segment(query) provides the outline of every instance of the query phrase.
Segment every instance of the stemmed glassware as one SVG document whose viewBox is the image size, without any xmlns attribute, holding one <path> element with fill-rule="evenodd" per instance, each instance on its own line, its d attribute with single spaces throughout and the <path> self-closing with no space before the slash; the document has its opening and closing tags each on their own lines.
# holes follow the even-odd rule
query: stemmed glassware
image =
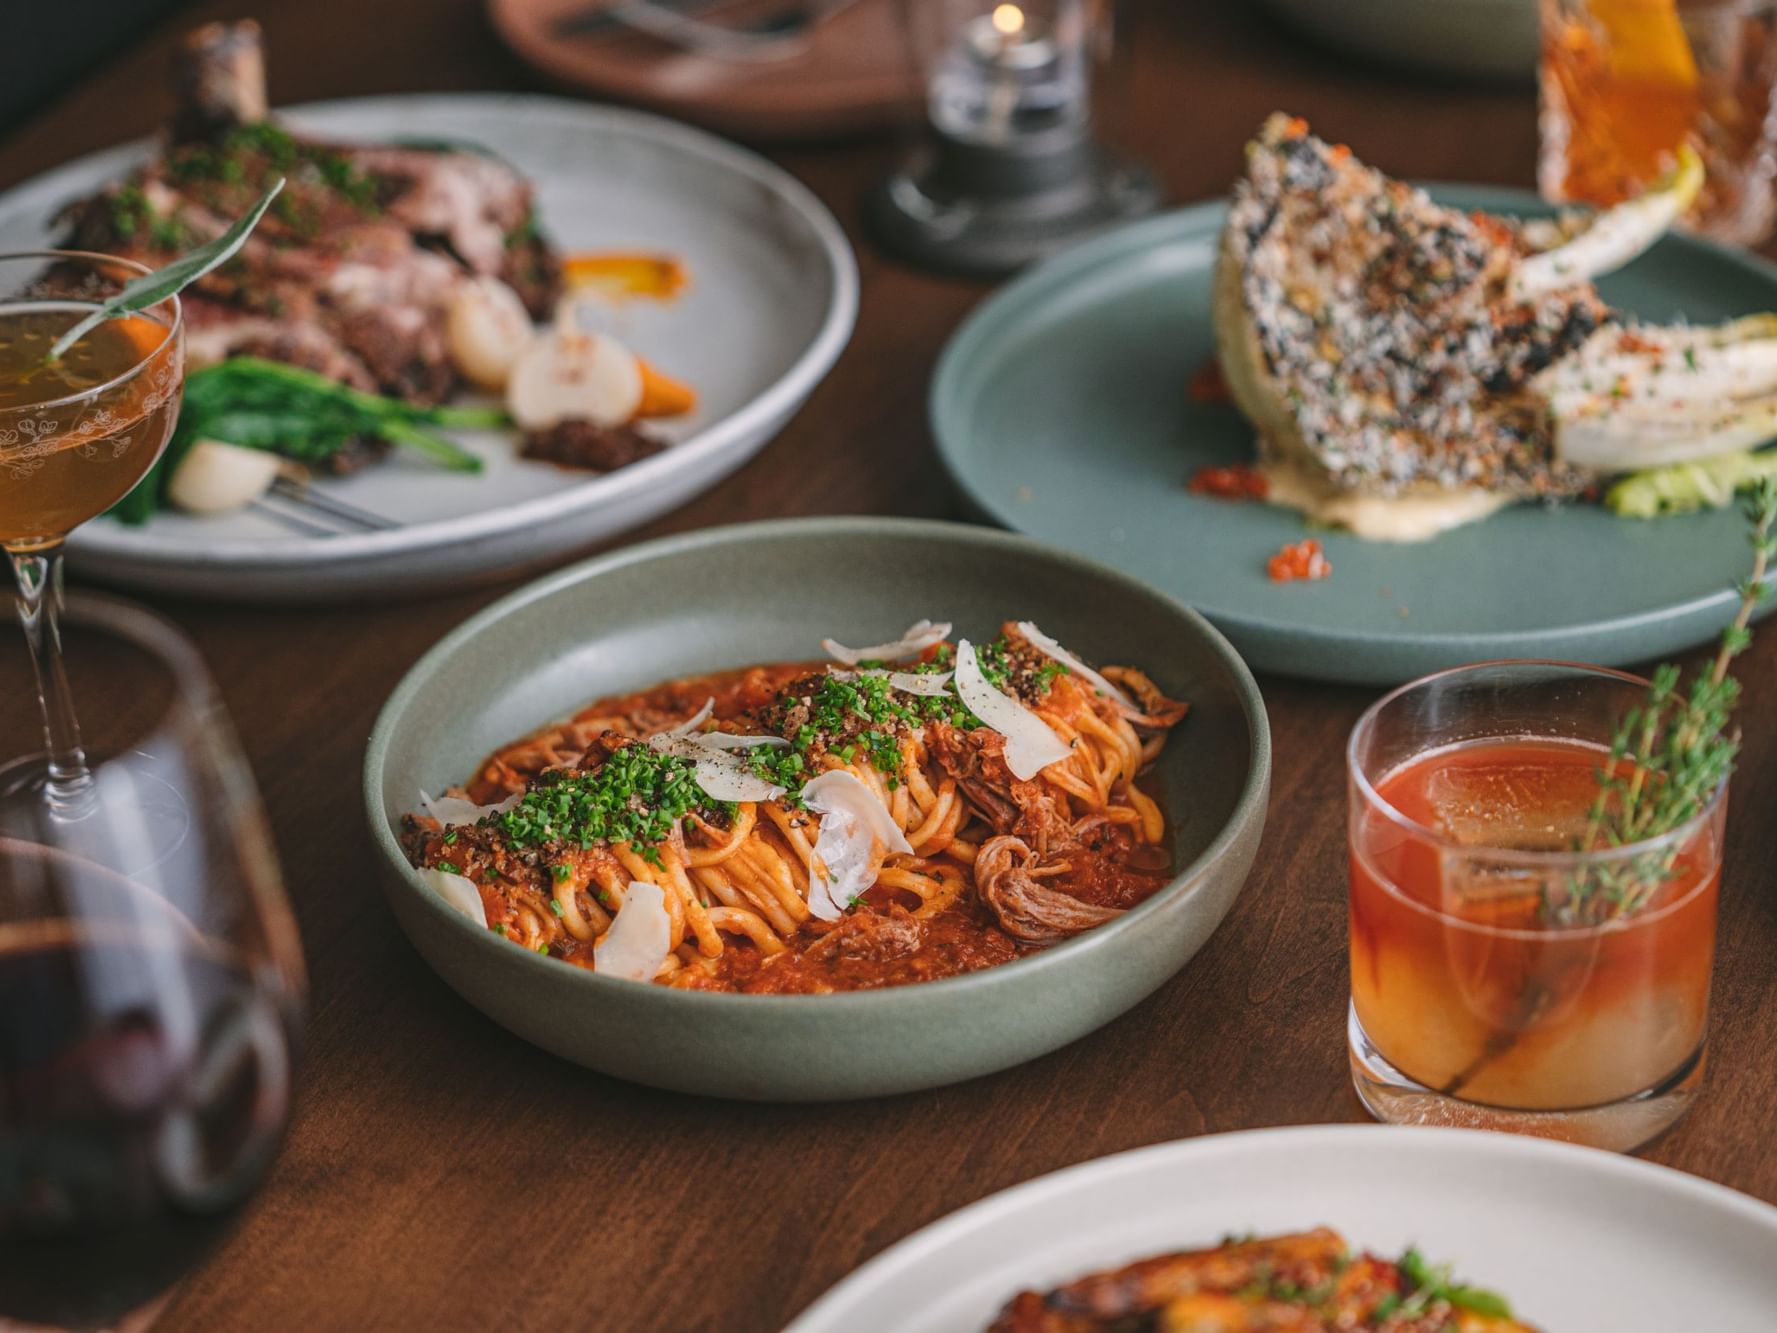
<svg viewBox="0 0 1777 1333">
<path fill-rule="evenodd" d="M 191 644 L 152 614 L 101 598 L 75 597 L 68 605 L 69 685 L 104 704 L 89 713 L 78 814 L 44 799 L 36 757 L 0 768 L 0 1324 L 140 1329 L 181 1279 L 223 1238 L 265 1173 L 288 1121 L 304 982 L 299 948 L 258 798 L 209 678 Z M 22 708 L 0 712 L 0 747 L 15 755 L 34 748 L 36 717 Z M 24 653 L 0 655 L 0 686 L 18 699 L 32 688 Z"/>
<path fill-rule="evenodd" d="M 92 786 L 61 654 L 57 624 L 63 544 L 73 528 L 107 510 L 139 482 L 164 450 L 177 417 L 184 373 L 184 334 L 180 301 L 175 295 L 134 314 L 101 322 L 56 361 L 45 359 L 58 336 L 147 270 L 131 261 L 83 252 L 39 251 L 0 256 L 0 539 L 15 574 L 20 618 L 30 647 L 43 722 L 44 758 L 39 766 L 13 772 L 12 779 L 39 788 L 49 804 L 70 818 L 81 817 Z"/>
</svg>

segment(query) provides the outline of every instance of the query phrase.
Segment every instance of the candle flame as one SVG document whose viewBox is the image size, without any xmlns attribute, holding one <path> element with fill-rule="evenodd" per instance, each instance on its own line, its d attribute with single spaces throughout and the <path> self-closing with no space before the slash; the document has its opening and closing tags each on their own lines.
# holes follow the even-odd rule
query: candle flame
<svg viewBox="0 0 1777 1333">
<path fill-rule="evenodd" d="M 996 6 L 991 13 L 991 21 L 994 28 L 1002 35 L 1008 37 L 1016 36 L 1023 30 L 1026 20 L 1023 10 L 1016 4 L 1004 3 Z"/>
</svg>

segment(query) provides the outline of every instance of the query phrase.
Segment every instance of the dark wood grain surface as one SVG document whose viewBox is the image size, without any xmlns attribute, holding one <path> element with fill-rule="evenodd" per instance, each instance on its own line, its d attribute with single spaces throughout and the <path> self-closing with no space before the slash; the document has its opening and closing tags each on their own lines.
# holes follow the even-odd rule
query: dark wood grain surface
<svg viewBox="0 0 1777 1333">
<path fill-rule="evenodd" d="M 1265 846 L 1252 880 L 1219 933 L 1178 979 L 1102 1032 L 1029 1066 L 941 1091 L 831 1108 L 740 1105 L 647 1091 L 579 1070 L 520 1043 L 456 998 L 407 945 L 380 899 L 356 790 L 364 742 L 378 705 L 423 649 L 502 587 L 397 605 L 299 612 L 160 601 L 196 638 L 220 681 L 270 808 L 313 977 L 305 1086 L 287 1148 L 245 1229 L 178 1297 L 162 1326 L 183 1329 L 564 1328 L 763 1331 L 776 1328 L 854 1266 L 920 1226 L 1004 1186 L 1105 1153 L 1206 1132 L 1362 1118 L 1347 1079 L 1342 742 L 1369 693 L 1267 678 L 1277 774 Z M 1297 42 L 1240 0 L 1155 0 L 1139 10 L 1123 95 L 1127 142 L 1157 165 L 1177 201 L 1219 194 L 1237 170 L 1240 144 L 1270 109 L 1289 108 L 1399 175 L 1529 184 L 1535 145 L 1529 88 L 1474 88 L 1376 70 Z M 854 235 L 863 275 L 862 311 L 851 346 L 797 420 L 733 481 L 638 536 L 773 515 L 839 512 L 957 515 L 924 425 L 925 383 L 946 336 L 987 288 L 915 274 L 883 260 L 857 236 L 858 198 L 895 152 L 882 142 L 773 152 L 823 197 Z M 1728 844 L 1708 1092 L 1695 1112 L 1650 1157 L 1777 1202 L 1772 1104 L 1777 1103 L 1777 885 L 1773 885 L 1777 634 L 1768 632 L 1746 660 L 1748 737 Z M 472 0 L 257 0 L 268 38 L 275 103 L 394 91 L 533 87 L 531 76 L 497 45 Z M 159 124 L 167 109 L 161 75 L 172 36 L 193 21 L 242 12 L 237 1 L 191 5 L 142 46 L 67 91 L 0 147 L 0 186 Z"/>
</svg>

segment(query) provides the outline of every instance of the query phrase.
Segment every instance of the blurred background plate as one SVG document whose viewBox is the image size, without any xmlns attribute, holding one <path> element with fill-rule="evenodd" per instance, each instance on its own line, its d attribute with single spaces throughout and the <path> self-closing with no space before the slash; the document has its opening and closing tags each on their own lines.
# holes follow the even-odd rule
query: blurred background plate
<svg viewBox="0 0 1777 1333">
<path fill-rule="evenodd" d="M 585 32 L 601 0 L 488 0 L 488 16 L 506 44 L 522 59 L 556 82 L 582 92 L 630 102 L 751 139 L 826 139 L 886 128 L 923 106 L 924 89 L 899 18 L 898 0 L 860 0 L 811 28 L 807 50 L 788 60 L 764 62 L 719 60 L 682 51 L 658 39 L 616 24 Z M 786 0 L 763 0 L 748 8 L 744 1 L 707 12 L 725 20 L 724 12 L 770 17 L 786 11 Z"/>
<path fill-rule="evenodd" d="M 1541 1329 L 1655 1333 L 1704 1328 L 1714 1333 L 1764 1333 L 1777 1306 L 1777 1209 L 1669 1168 L 1573 1145 L 1470 1130 L 1360 1126 L 1318 1126 L 1203 1136 L 1103 1158 L 1003 1191 L 937 1222 L 878 1255 L 793 1321 L 785 1333 L 979 1333 L 1021 1288 L 1046 1289 L 1089 1273 L 1168 1251 L 1215 1245 L 1230 1234 L 1277 1234 L 1330 1225 L 1354 1246 L 1394 1258 L 1412 1244 L 1434 1263 L 1450 1262 L 1460 1280 L 1504 1294 L 1518 1316 Z"/>
<path fill-rule="evenodd" d="M 690 288 L 671 303 L 632 302 L 613 313 L 611 329 L 645 357 L 699 390 L 697 411 L 659 426 L 676 447 L 602 477 L 518 459 L 513 432 L 452 432 L 485 461 L 480 475 L 449 473 L 401 451 L 355 475 L 325 483 L 329 494 L 403 524 L 393 531 L 316 538 L 300 536 L 251 511 L 199 518 L 169 512 L 138 528 L 102 518 L 80 528 L 68 545 L 73 572 L 125 586 L 193 595 L 260 600 L 315 601 L 424 592 L 495 578 L 637 527 L 720 482 L 768 442 L 827 372 L 850 336 L 857 308 L 856 265 L 840 227 L 814 196 L 786 173 L 746 150 L 652 116 L 529 95 L 438 95 L 370 98 L 293 108 L 280 114 L 299 129 L 340 139 L 377 140 L 419 136 L 477 142 L 511 160 L 535 184 L 543 227 L 561 250 L 636 250 L 673 253 L 689 268 Z M 42 246 L 59 206 L 114 178 L 148 151 L 141 141 L 80 159 L 0 195 L 0 251 Z"/>
<path fill-rule="evenodd" d="M 1534 74 L 1539 49 L 1537 0 L 1265 0 L 1271 9 L 1305 32 L 1331 47 L 1422 73 L 1451 73 L 1491 77 L 1529 79 Z"/>
<path fill-rule="evenodd" d="M 1343 532 L 1310 532 L 1299 513 L 1262 503 L 1233 503 L 1186 492 L 1187 481 L 1199 467 L 1252 460 L 1253 430 L 1231 405 L 1192 402 L 1186 382 L 1214 356 L 1210 285 L 1225 205 L 1211 202 L 1120 228 L 1037 268 L 982 305 L 955 335 L 938 364 L 930 412 L 940 456 L 973 506 L 1001 524 L 1119 566 L 1197 608 L 1217 624 L 1255 668 L 1332 681 L 1385 685 L 1465 662 L 1506 657 L 1554 657 L 1621 665 L 1669 654 L 1715 634 L 1738 604 L 1731 587 L 1747 570 L 1747 549 L 1738 508 L 1648 521 L 1617 518 L 1597 505 L 1519 506 L 1420 544 L 1370 543 Z M 1650 319 L 1707 322 L 1777 308 L 1777 269 L 1764 260 L 1676 234 L 1598 285 L 1613 306 Z M 1323 582 L 1275 583 L 1266 574 L 1268 556 L 1310 534 L 1322 541 L 1334 572 Z M 1496 188 L 1449 186 L 1431 192 L 1451 206 L 1511 213 L 1549 212 L 1532 194 Z"/>
</svg>

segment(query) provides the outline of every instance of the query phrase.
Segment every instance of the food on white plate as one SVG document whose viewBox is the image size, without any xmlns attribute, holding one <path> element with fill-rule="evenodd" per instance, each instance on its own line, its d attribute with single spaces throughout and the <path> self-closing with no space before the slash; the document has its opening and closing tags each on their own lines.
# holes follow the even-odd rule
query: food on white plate
<svg viewBox="0 0 1777 1333">
<path fill-rule="evenodd" d="M 539 227 L 532 185 L 514 166 L 473 145 L 432 142 L 334 143 L 293 132 L 268 115 L 260 29 L 251 21 L 208 24 L 189 35 L 181 49 L 177 82 L 179 104 L 165 141 L 149 161 L 61 212 L 59 245 L 126 256 L 154 268 L 220 234 L 277 177 L 288 183 L 239 255 L 183 292 L 190 380 L 238 360 L 284 364 L 355 393 L 356 414 L 392 418 L 378 403 L 432 410 L 465 389 L 504 394 L 513 369 L 541 337 L 533 322 L 554 312 L 565 288 L 670 299 L 684 284 L 683 266 L 671 258 L 628 253 L 560 256 Z M 481 466 L 476 455 L 434 433 L 423 443 L 402 427 L 340 435 L 335 416 L 319 431 L 289 419 L 273 430 L 263 376 L 214 380 L 203 439 L 285 455 L 322 473 L 344 472 L 381 458 L 393 447 L 413 445 L 446 467 L 471 473 Z M 638 421 L 692 411 L 696 396 L 676 379 L 644 367 L 607 333 L 598 335 L 609 363 L 629 365 L 628 389 L 591 395 L 586 416 L 554 411 L 543 429 L 564 431 L 566 440 L 524 440 L 524 455 L 567 466 L 606 471 L 667 446 L 635 429 Z M 143 521 L 171 498 L 172 465 L 198 438 L 187 431 L 175 456 L 115 512 L 128 521 Z M 472 406 L 409 419 L 410 426 L 508 426 L 506 414 Z M 620 447 L 573 447 L 578 422 L 621 436 Z M 203 492 L 204 512 L 225 492 Z M 327 438 L 324 466 L 315 441 Z"/>
<path fill-rule="evenodd" d="M 1415 540 L 1485 516 L 1517 500 L 1575 500 L 1618 474 L 1739 453 L 1777 434 L 1777 316 L 1757 316 L 1713 327 L 1647 325 L 1618 314 L 1602 301 L 1590 280 L 1642 253 L 1682 212 L 1702 185 L 1701 164 L 1686 148 L 1670 176 L 1642 197 L 1596 216 L 1523 221 L 1445 207 L 1310 134 L 1304 121 L 1274 114 L 1251 145 L 1220 244 L 1215 293 L 1216 349 L 1231 397 L 1256 428 L 1265 498 L 1374 539 Z"/>
<path fill-rule="evenodd" d="M 448 347 L 446 313 L 457 287 L 475 276 L 493 276 L 510 288 L 533 317 L 546 317 L 561 292 L 560 259 L 538 226 L 532 186 L 516 168 L 489 153 L 462 146 L 415 142 L 338 144 L 293 133 L 268 115 L 260 30 L 251 20 L 202 26 L 185 39 L 176 78 L 180 101 L 165 144 L 149 162 L 64 211 L 62 244 L 135 258 L 152 268 L 216 234 L 263 190 L 266 176 L 285 175 L 288 186 L 235 262 L 195 285 L 184 296 L 189 360 L 198 367 L 241 353 L 298 364 L 357 388 L 423 403 L 438 403 L 459 385 Z"/>
<path fill-rule="evenodd" d="M 479 388 L 493 393 L 504 392 L 513 368 L 535 336 L 531 315 L 516 291 L 494 275 L 481 275 L 458 284 L 447 305 L 447 335 L 450 354 L 458 370 Z"/>
<path fill-rule="evenodd" d="M 596 292 L 610 299 L 622 301 L 637 299 L 670 300 L 682 293 L 689 284 L 689 275 L 682 260 L 670 255 L 629 252 L 572 253 L 564 258 L 562 268 L 566 283 L 574 289 Z"/>
<path fill-rule="evenodd" d="M 164 505 L 180 503 L 172 488 L 182 475 L 189 454 L 205 443 L 265 452 L 273 461 L 288 460 L 311 473 L 336 475 L 356 469 L 371 451 L 399 446 L 445 468 L 470 473 L 480 470 L 481 460 L 438 432 L 437 426 L 482 427 L 504 424 L 506 414 L 496 409 L 444 405 L 424 406 L 357 390 L 308 369 L 242 355 L 188 374 L 178 421 L 168 447 L 137 486 L 110 511 L 124 522 L 144 523 Z M 200 512 L 224 512 L 224 497 L 245 504 L 255 497 L 225 486 L 196 492 L 206 501 Z M 246 463 L 222 462 L 237 478 L 245 474 Z M 211 459 L 233 457 L 205 449 Z"/>
<path fill-rule="evenodd" d="M 553 326 L 530 339 L 513 363 L 506 387 L 506 405 L 515 423 L 524 431 L 522 456 L 588 470 L 609 471 L 664 450 L 665 442 L 638 427 L 644 419 L 681 415 L 694 409 L 697 397 L 690 387 L 651 367 L 615 338 L 582 326 L 580 303 L 570 297 L 561 303 Z"/>
<path fill-rule="evenodd" d="M 1408 1248 L 1397 1260 L 1351 1249 L 1338 1232 L 1324 1227 L 1292 1235 L 1229 1237 L 1215 1247 L 1157 1255 L 1075 1279 L 1048 1291 L 1022 1291 L 1003 1308 L 987 1333 L 1246 1333 L 1535 1333 L 1531 1326 L 1516 1320 L 1502 1295 L 1457 1281 L 1447 1265 L 1430 1263 L 1417 1248 Z"/>
<path fill-rule="evenodd" d="M 266 493 L 278 477 L 291 464 L 274 453 L 206 439 L 197 439 L 171 474 L 166 496 L 175 507 L 193 513 L 215 513 L 242 507 Z"/>
<path fill-rule="evenodd" d="M 568 420 L 584 420 L 603 427 L 624 425 L 636 420 L 643 399 L 643 376 L 637 356 L 613 337 L 583 330 L 571 323 L 558 323 L 555 328 L 531 341 L 512 365 L 506 396 L 507 407 L 518 427 L 528 431 L 543 430 Z"/>
</svg>

